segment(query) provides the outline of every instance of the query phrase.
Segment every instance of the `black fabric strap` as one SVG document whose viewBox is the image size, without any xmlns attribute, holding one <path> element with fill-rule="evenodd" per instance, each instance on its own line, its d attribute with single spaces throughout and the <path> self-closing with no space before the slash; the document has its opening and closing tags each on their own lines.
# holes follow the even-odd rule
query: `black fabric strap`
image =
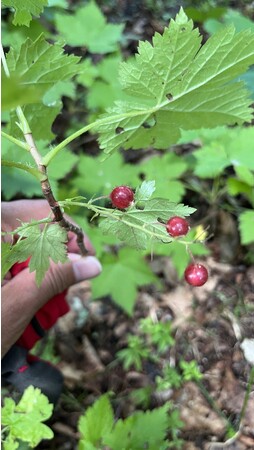
<svg viewBox="0 0 254 450">
<path fill-rule="evenodd" d="M 45 331 L 41 326 L 38 321 L 36 317 L 34 316 L 31 321 L 30 323 L 34 329 L 34 330 L 41 338 L 44 337 L 45 333 Z"/>
</svg>

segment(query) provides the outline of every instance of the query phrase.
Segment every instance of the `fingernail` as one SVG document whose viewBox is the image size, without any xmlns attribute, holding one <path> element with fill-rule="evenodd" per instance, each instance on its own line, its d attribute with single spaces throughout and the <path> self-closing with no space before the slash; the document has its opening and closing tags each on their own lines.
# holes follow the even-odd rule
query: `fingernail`
<svg viewBox="0 0 254 450">
<path fill-rule="evenodd" d="M 98 259 L 92 256 L 86 256 L 88 257 L 84 257 L 74 260 L 73 263 L 73 269 L 75 277 L 77 281 L 80 281 L 96 277 L 97 276 L 101 273 L 102 269 L 102 267 Z"/>
</svg>

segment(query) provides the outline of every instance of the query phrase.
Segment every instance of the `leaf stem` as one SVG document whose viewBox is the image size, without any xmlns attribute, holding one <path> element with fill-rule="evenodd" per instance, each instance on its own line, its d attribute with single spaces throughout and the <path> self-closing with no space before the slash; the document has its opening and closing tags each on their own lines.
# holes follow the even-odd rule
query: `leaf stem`
<svg viewBox="0 0 254 450">
<path fill-rule="evenodd" d="M 122 114 L 117 114 L 97 120 L 91 123 L 80 129 L 72 134 L 51 150 L 44 156 L 43 161 L 44 166 L 48 166 L 52 159 L 64 148 L 74 140 L 80 136 L 88 131 L 101 125 L 111 124 L 118 121 L 129 117 L 133 117 L 142 115 L 147 114 L 151 114 L 157 110 L 157 108 L 153 108 L 149 110 L 143 109 L 139 111 L 126 113 Z"/>
<path fill-rule="evenodd" d="M 0 45 L 1 51 L 1 58 L 3 67 L 5 74 L 8 78 L 10 78 L 10 74 L 6 59 L 3 48 L 2 44 Z"/>
<path fill-rule="evenodd" d="M 154 238 L 161 239 L 159 240 L 164 240 L 165 243 L 169 243 L 173 242 L 173 239 L 169 238 L 168 242 L 165 242 L 165 239 L 168 237 L 164 234 L 157 233 L 149 229 L 146 227 L 153 224 L 149 224 L 145 227 L 136 223 L 131 222 L 127 220 L 124 216 L 126 217 L 127 213 L 118 213 L 118 211 L 103 207 L 94 205 L 89 202 L 85 203 L 72 201 L 64 202 L 66 201 L 62 201 L 58 203 L 63 206 L 78 206 L 87 208 L 104 217 L 112 218 L 132 228 L 134 228 L 147 234 Z M 186 241 L 183 242 L 186 244 Z"/>
<path fill-rule="evenodd" d="M 1 131 L 2 136 L 11 142 L 15 144 L 21 148 L 27 150 L 25 151 L 29 151 L 29 146 L 24 142 L 23 142 L 8 134 L 3 131 Z"/>
<path fill-rule="evenodd" d="M 42 174 L 37 168 L 33 167 L 31 167 L 22 163 L 11 161 L 6 160 L 2 160 L 1 163 L 4 166 L 11 167 L 15 167 L 17 168 L 25 171 L 36 177 L 39 181 L 44 181 L 45 179 L 45 175 Z"/>
<path fill-rule="evenodd" d="M 84 234 L 82 229 L 68 221 L 64 216 L 60 206 L 53 194 L 47 173 L 46 166 L 41 155 L 38 150 L 27 120 L 21 106 L 16 107 L 16 113 L 20 123 L 18 124 L 24 136 L 26 143 L 25 147 L 30 153 L 37 166 L 36 176 L 39 177 L 41 184 L 42 192 L 49 205 L 54 216 L 54 221 L 67 230 L 76 234 L 77 238 L 77 243 L 83 256 L 87 254 L 84 242 Z M 11 77 L 8 66 L 2 46 L 1 47 L 1 57 L 4 70 L 7 77 Z M 12 164 L 6 160 L 5 165 L 14 166 L 34 174 L 36 173 L 31 169 L 23 164 L 16 163 Z M 16 139 L 11 137 L 10 141 L 17 143 Z M 5 135 L 6 138 L 9 138 L 9 135 Z M 21 148 L 24 148 L 23 144 Z"/>
</svg>

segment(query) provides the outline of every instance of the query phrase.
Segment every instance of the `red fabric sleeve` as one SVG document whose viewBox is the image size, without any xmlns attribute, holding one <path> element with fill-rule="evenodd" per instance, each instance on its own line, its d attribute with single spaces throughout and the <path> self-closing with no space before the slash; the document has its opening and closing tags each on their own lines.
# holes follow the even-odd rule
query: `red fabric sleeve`
<svg viewBox="0 0 254 450">
<path fill-rule="evenodd" d="M 50 329 L 56 322 L 58 318 L 66 314 L 70 309 L 68 304 L 65 299 L 67 290 L 55 296 L 50 300 L 37 312 L 35 316 L 41 327 L 45 330 Z M 41 336 L 37 334 L 35 330 L 30 323 L 26 328 L 16 344 L 26 348 L 26 349 L 30 350 L 41 337 Z M 21 263 L 16 263 L 10 270 L 12 277 L 16 276 L 19 272 L 28 267 L 29 260 Z"/>
</svg>

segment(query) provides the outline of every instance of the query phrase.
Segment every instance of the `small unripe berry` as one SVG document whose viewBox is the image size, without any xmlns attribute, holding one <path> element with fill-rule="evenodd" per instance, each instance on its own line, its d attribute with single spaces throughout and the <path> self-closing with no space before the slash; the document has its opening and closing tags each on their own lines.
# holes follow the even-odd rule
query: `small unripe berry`
<svg viewBox="0 0 254 450">
<path fill-rule="evenodd" d="M 125 186 L 119 186 L 115 188 L 114 188 L 110 195 L 110 198 L 113 205 L 114 206 L 120 209 L 124 209 L 128 208 L 133 201 L 134 199 L 134 194 L 132 190 L 129 187 Z"/>
<path fill-rule="evenodd" d="M 186 282 L 189 284 L 193 286 L 201 286 L 203 285 L 207 282 L 208 278 L 208 272 L 205 266 L 201 264 L 193 263 L 186 267 L 186 269 L 184 274 Z"/>
<path fill-rule="evenodd" d="M 166 229 L 170 236 L 171 235 L 173 237 L 183 236 L 187 234 L 189 230 L 189 225 L 186 219 L 183 218 L 178 216 L 174 216 L 169 219 L 166 225 Z"/>
</svg>

